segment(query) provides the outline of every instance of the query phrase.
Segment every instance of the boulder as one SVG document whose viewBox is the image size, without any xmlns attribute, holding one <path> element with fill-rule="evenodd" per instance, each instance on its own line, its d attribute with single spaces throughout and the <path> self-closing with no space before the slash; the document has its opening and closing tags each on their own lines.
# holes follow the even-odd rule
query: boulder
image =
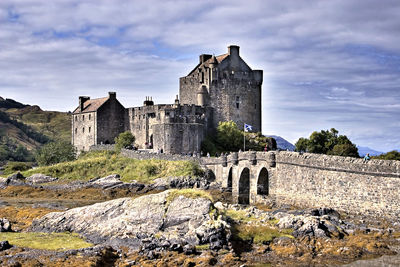
<svg viewBox="0 0 400 267">
<path fill-rule="evenodd" d="M 8 220 L 4 218 L 0 218 L 0 232 L 10 232 L 11 230 L 11 224 Z"/>
<path fill-rule="evenodd" d="M 25 180 L 27 183 L 38 184 L 52 182 L 58 180 L 58 178 L 56 178 L 42 174 L 38 173 L 40 174 L 34 174 L 31 176 L 26 178 Z"/>
<path fill-rule="evenodd" d="M 206 178 L 202 177 L 180 176 L 178 177 L 167 177 L 159 178 L 154 180 L 151 186 L 156 189 L 176 188 L 180 189 L 185 188 L 195 188 L 208 189 L 210 183 Z"/>
<path fill-rule="evenodd" d="M 212 202 L 208 199 L 200 197 L 187 197 L 175 192 L 172 200 L 171 189 L 157 194 L 146 195 L 135 199 L 129 198 L 124 198 L 113 200 L 84 207 L 76 208 L 63 212 L 50 213 L 32 223 L 31 231 L 62 232 L 67 231 L 79 233 L 93 243 L 102 243 L 118 247 L 122 245 L 147 251 L 158 249 L 183 250 L 185 245 L 195 246 L 201 244 L 208 244 L 215 249 L 226 245 L 230 234 L 229 225 L 214 213 L 209 213 L 213 208 Z"/>
<path fill-rule="evenodd" d="M 9 243 L 8 241 L 1 241 L 0 244 L 0 251 L 3 251 L 8 249 L 12 247 Z"/>
<path fill-rule="evenodd" d="M 94 179 L 90 181 L 89 182 L 90 185 L 100 187 L 104 189 L 118 185 L 123 184 L 123 183 L 120 179 L 120 175 L 118 174 L 114 174 L 101 178 Z"/>
<path fill-rule="evenodd" d="M 18 173 L 13 174 L 7 178 L 7 184 L 10 185 L 19 185 L 24 184 L 25 180 L 25 178 L 20 172 L 16 172 Z"/>
</svg>

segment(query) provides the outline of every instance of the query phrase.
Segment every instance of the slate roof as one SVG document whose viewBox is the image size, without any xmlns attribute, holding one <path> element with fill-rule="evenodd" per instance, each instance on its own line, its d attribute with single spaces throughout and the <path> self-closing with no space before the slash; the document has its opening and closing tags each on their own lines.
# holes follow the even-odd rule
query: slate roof
<svg viewBox="0 0 400 267">
<path fill-rule="evenodd" d="M 98 110 L 109 98 L 110 97 L 103 97 L 105 98 L 90 99 L 84 102 L 84 107 L 82 111 L 79 106 L 75 109 L 73 113 L 89 112 L 93 112 Z"/>
</svg>

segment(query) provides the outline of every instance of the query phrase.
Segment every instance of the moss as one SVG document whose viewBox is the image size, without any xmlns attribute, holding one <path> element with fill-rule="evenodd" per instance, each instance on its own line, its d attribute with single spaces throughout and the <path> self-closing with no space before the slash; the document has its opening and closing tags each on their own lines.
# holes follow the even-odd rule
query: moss
<svg viewBox="0 0 400 267">
<path fill-rule="evenodd" d="M 10 244 L 15 246 L 22 247 L 37 249 L 52 250 L 63 250 L 76 249 L 85 248 L 93 245 L 81 239 L 77 234 L 63 233 L 49 233 L 27 232 L 22 232 L 18 233 L 12 232 L 4 232 L 0 234 L 0 240 L 7 240 Z"/>
<path fill-rule="evenodd" d="M 252 242 L 258 244 L 264 244 L 269 242 L 278 237 L 285 237 L 294 238 L 290 235 L 293 230 L 289 229 L 280 230 L 267 226 L 261 225 L 263 226 L 257 225 L 249 225 L 244 224 L 240 225 L 237 225 L 234 230 L 234 237 L 244 241 Z"/>
<path fill-rule="evenodd" d="M 60 183 L 64 180 L 81 180 L 86 181 L 95 177 L 102 177 L 117 173 L 121 175 L 122 181 L 127 182 L 134 180 L 145 183 L 149 183 L 156 178 L 172 176 L 195 176 L 201 174 L 201 169 L 197 163 L 190 161 L 172 161 L 151 159 L 149 160 L 141 160 L 128 158 L 121 156 L 109 151 L 97 151 L 93 152 L 85 153 L 76 160 L 57 164 L 50 166 L 41 167 L 23 172 L 23 176 L 29 176 L 35 173 L 40 173 L 60 178 Z"/>
<path fill-rule="evenodd" d="M 248 216 L 246 212 L 241 210 L 236 210 L 226 209 L 228 210 L 224 210 L 222 214 L 238 222 L 248 222 L 256 220 L 254 217 L 250 216 Z"/>
<path fill-rule="evenodd" d="M 197 245 L 195 246 L 196 250 L 200 251 L 207 250 L 211 247 L 210 246 L 209 244 L 204 244 L 202 245 Z"/>
<path fill-rule="evenodd" d="M 183 196 L 187 198 L 192 198 L 194 199 L 199 198 L 203 198 L 213 201 L 212 196 L 207 192 L 203 190 L 193 189 L 182 189 L 178 190 L 174 189 L 176 190 L 171 190 L 168 195 L 166 201 L 167 199 L 167 205 L 168 205 L 176 198 L 180 196 Z"/>
</svg>

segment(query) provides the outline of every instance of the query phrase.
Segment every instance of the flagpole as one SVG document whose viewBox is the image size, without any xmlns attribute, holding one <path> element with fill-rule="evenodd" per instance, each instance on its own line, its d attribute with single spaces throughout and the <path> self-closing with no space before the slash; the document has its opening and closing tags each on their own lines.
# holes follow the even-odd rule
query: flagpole
<svg viewBox="0 0 400 267">
<path fill-rule="evenodd" d="M 244 144 L 244 153 L 245 151 L 245 125 L 244 123 L 244 127 L 243 129 L 244 131 L 243 130 Z"/>
</svg>

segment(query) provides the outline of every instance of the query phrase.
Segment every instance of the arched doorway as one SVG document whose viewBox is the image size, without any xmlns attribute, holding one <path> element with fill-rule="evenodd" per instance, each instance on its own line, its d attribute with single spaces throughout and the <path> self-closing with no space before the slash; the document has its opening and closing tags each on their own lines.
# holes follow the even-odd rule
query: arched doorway
<svg viewBox="0 0 400 267">
<path fill-rule="evenodd" d="M 205 176 L 208 181 L 210 182 L 214 182 L 216 179 L 215 173 L 211 170 L 209 168 L 206 172 Z"/>
<path fill-rule="evenodd" d="M 266 168 L 262 168 L 258 176 L 257 185 L 257 195 L 263 195 L 267 196 L 269 193 L 269 183 L 268 172 Z"/>
<path fill-rule="evenodd" d="M 232 192 L 232 168 L 230 168 L 228 176 L 227 185 L 227 190 L 230 192 Z"/>
<path fill-rule="evenodd" d="M 239 183 L 239 192 L 238 203 L 241 204 L 249 204 L 250 198 L 250 172 L 248 168 L 244 168 L 240 176 Z"/>
</svg>

